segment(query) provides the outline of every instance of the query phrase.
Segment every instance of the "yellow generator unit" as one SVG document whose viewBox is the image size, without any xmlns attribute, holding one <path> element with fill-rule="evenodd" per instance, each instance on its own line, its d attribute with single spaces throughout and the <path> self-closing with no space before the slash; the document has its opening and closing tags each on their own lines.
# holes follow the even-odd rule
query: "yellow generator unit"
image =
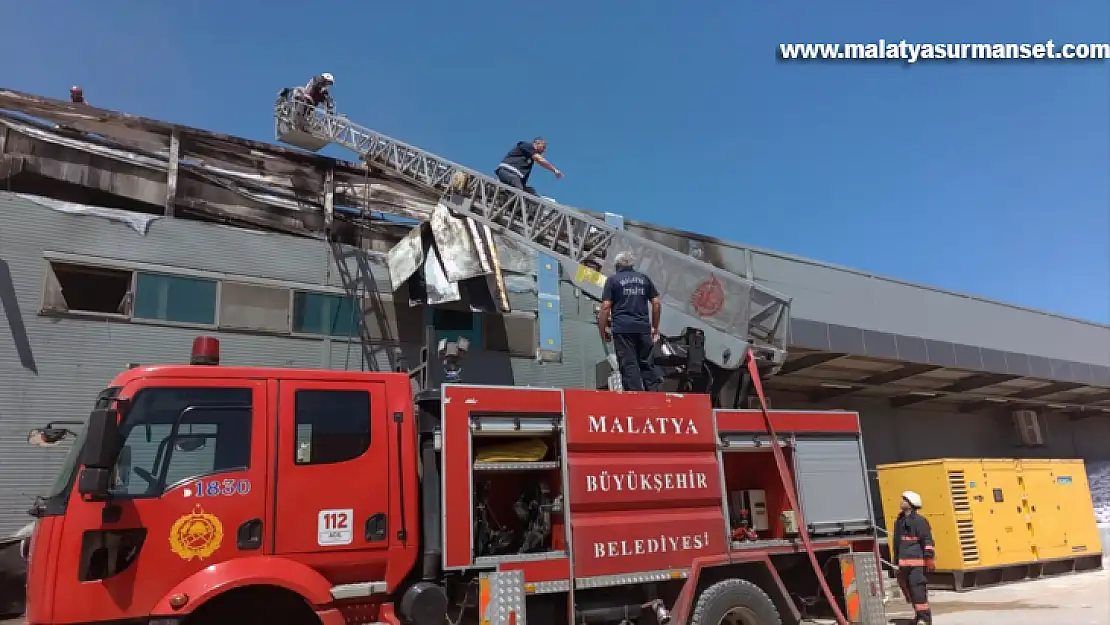
<svg viewBox="0 0 1110 625">
<path fill-rule="evenodd" d="M 877 469 L 886 527 L 892 532 L 899 512 L 902 491 L 912 490 L 920 494 L 924 503 L 920 512 L 931 524 L 936 550 L 936 572 L 930 575 L 930 585 L 958 590 L 1061 573 L 1102 568 L 1102 557 L 1100 540 L 1083 461 L 1077 460 L 953 459 L 932 460 L 881 465 Z"/>
</svg>

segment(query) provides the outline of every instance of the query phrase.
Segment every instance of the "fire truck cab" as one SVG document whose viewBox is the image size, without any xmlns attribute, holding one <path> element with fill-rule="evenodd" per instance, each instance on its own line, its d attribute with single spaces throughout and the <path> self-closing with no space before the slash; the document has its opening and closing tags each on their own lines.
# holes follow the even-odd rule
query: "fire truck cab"
<svg viewBox="0 0 1110 625">
<path fill-rule="evenodd" d="M 622 623 L 716 625 L 727 617 L 742 625 L 789 623 L 822 606 L 856 623 L 882 622 L 882 584 L 857 414 L 845 412 L 713 410 L 706 395 L 452 385 L 414 395 L 409 374 L 217 366 L 218 342 L 200 338 L 191 365 L 140 366 L 120 373 L 100 395 L 83 431 L 77 436 L 54 486 L 31 511 L 38 518 L 30 547 L 27 624 L 90 623 L 325 625 L 352 623 L 440 625 L 445 622 L 558 625 Z M 806 519 L 806 501 L 791 510 L 800 478 L 821 470 L 808 450 L 848 444 L 858 464 L 824 469 L 843 481 L 834 497 L 859 499 L 868 507 L 867 519 Z M 804 488 L 802 500 L 831 496 Z"/>
</svg>

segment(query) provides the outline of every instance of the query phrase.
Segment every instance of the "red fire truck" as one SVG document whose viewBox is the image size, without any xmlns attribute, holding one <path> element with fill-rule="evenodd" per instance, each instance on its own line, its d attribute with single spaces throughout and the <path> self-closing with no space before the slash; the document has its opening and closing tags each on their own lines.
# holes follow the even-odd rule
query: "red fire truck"
<svg viewBox="0 0 1110 625">
<path fill-rule="evenodd" d="M 85 623 L 335 625 L 346 623 L 527 625 L 623 624 L 766 625 L 790 623 L 824 609 L 843 623 L 884 623 L 880 567 L 873 526 L 805 519 L 807 502 L 867 488 L 857 414 L 848 412 L 713 410 L 707 395 L 451 385 L 414 394 L 408 374 L 218 366 L 218 341 L 198 338 L 190 365 L 137 366 L 118 375 L 100 395 L 54 486 L 33 511 L 38 518 L 30 548 L 27 621 L 31 625 Z M 813 462 L 813 449 L 831 449 L 832 442 L 853 444 L 860 463 L 849 474 Z M 833 475 L 843 483 L 822 493 L 806 489 L 806 481 Z M 31 432 L 40 440 L 58 440 L 59 427 Z M 758 369 L 750 354 L 748 368 L 762 403 Z"/>
</svg>

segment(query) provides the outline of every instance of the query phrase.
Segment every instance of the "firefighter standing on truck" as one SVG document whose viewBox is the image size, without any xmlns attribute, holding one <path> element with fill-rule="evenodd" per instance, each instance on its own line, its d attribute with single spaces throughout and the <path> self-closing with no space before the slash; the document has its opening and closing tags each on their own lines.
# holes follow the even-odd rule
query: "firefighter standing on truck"
<svg viewBox="0 0 1110 625">
<path fill-rule="evenodd" d="M 615 258 L 616 272 L 606 280 L 603 291 L 601 307 L 598 316 L 598 326 L 605 341 L 613 343 L 622 380 L 623 391 L 654 391 L 661 381 L 652 363 L 652 350 L 659 337 L 661 306 L 659 294 L 650 278 L 634 269 L 635 257 L 631 252 L 621 251 Z"/>
<path fill-rule="evenodd" d="M 902 492 L 901 511 L 896 521 L 892 538 L 893 558 L 898 567 L 898 582 L 906 601 L 913 605 L 916 625 L 932 625 L 932 620 L 928 600 L 926 570 L 933 570 L 935 552 L 930 523 L 917 512 L 922 506 L 922 497 L 914 491 Z"/>
</svg>

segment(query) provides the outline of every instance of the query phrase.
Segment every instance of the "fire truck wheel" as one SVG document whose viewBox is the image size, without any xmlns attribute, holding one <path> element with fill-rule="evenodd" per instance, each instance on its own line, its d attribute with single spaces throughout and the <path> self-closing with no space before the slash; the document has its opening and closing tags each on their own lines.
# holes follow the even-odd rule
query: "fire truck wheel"
<svg viewBox="0 0 1110 625">
<path fill-rule="evenodd" d="M 204 604 L 187 618 L 184 625 L 222 625 L 226 624 L 247 625 L 319 625 L 319 619 L 305 601 L 297 595 L 287 590 L 263 586 L 249 586 L 230 591 Z"/>
<path fill-rule="evenodd" d="M 692 625 L 781 625 L 781 618 L 773 602 L 759 586 L 746 580 L 736 579 L 726 579 L 710 586 L 701 593 L 696 604 L 690 623 Z"/>
</svg>

